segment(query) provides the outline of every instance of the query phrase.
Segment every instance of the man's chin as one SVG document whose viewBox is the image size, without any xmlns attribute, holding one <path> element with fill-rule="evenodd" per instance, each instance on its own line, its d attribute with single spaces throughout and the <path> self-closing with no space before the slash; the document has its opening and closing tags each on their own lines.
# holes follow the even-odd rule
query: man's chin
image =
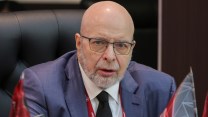
<svg viewBox="0 0 208 117">
<path fill-rule="evenodd" d="M 116 83 L 116 82 L 120 80 L 119 78 L 111 77 L 105 77 L 99 76 L 99 78 L 95 78 L 91 80 L 94 82 L 96 86 L 102 89 L 105 89 L 110 87 Z"/>
</svg>

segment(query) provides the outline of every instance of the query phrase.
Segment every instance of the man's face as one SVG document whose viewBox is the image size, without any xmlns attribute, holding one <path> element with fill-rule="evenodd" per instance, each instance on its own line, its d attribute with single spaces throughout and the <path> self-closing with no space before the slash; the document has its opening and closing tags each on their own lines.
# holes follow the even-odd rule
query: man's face
<svg viewBox="0 0 208 117">
<path fill-rule="evenodd" d="M 89 43 L 90 43 L 89 39 L 85 38 L 85 37 L 101 39 L 111 43 L 120 42 L 125 42 L 132 43 L 133 33 L 133 31 L 132 24 L 128 23 L 128 19 L 124 16 L 111 13 L 106 13 L 106 16 L 105 13 L 110 11 L 108 10 L 103 12 L 104 15 L 100 16 L 98 15 L 101 13 L 97 13 L 97 17 L 93 18 L 85 16 L 81 29 L 81 34 L 76 33 L 78 34 L 75 35 L 76 41 L 76 45 L 77 49 L 78 59 L 83 69 L 86 74 L 95 84 L 97 86 L 103 89 L 107 88 L 111 86 L 122 79 L 131 58 L 133 46 L 131 48 L 129 53 L 125 55 L 120 55 L 116 54 L 114 49 L 113 44 L 108 44 L 103 52 L 99 52 L 93 51 Z M 92 15 L 96 16 L 96 12 Z M 112 18 L 114 19 L 116 20 L 112 20 Z"/>
<path fill-rule="evenodd" d="M 84 37 L 80 37 L 81 39 L 81 45 L 79 50 L 78 51 L 78 55 L 79 61 L 82 67 L 86 74 L 96 85 L 97 86 L 101 88 L 107 88 L 109 87 L 118 81 L 120 81 L 123 77 L 123 76 L 131 58 L 131 52 L 127 55 L 119 55 L 115 54 L 114 50 L 113 45 L 110 44 L 103 53 L 100 53 L 92 51 L 89 46 L 89 40 L 85 39 L 82 38 Z M 113 41 L 111 42 L 115 42 L 114 38 Z M 131 40 L 127 41 L 130 42 L 130 41 Z"/>
</svg>

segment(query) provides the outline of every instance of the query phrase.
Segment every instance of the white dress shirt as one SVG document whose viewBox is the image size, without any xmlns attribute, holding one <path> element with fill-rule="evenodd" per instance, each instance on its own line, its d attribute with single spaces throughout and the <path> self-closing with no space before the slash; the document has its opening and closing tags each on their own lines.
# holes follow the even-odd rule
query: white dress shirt
<svg viewBox="0 0 208 117">
<path fill-rule="evenodd" d="M 122 117 L 122 108 L 119 93 L 119 82 L 116 82 L 114 85 L 104 90 L 109 94 L 109 105 L 111 109 L 112 115 L 112 117 Z M 79 62 L 79 65 L 82 77 L 84 82 L 85 88 L 87 92 L 93 108 L 95 115 L 96 115 L 97 110 L 99 103 L 98 99 L 95 97 L 103 90 L 98 87 L 88 78 L 80 64 Z"/>
</svg>

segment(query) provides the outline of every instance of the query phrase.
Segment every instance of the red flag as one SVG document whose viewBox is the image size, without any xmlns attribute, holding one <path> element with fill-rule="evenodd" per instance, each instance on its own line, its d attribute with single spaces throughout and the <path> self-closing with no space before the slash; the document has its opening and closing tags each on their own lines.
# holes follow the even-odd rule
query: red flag
<svg viewBox="0 0 208 117">
<path fill-rule="evenodd" d="M 12 97 L 12 108 L 10 113 L 10 117 L 30 117 L 29 113 L 25 105 L 24 98 L 23 83 L 23 74 L 19 81 L 16 87 L 15 88 L 14 93 Z"/>
<path fill-rule="evenodd" d="M 208 117 L 208 93 L 207 93 L 205 101 L 204 108 L 203 117 Z"/>
<path fill-rule="evenodd" d="M 174 95 L 169 102 L 169 104 L 168 105 L 160 116 L 161 117 L 198 117 L 196 105 L 195 91 L 193 78 L 193 74 L 191 71 L 185 78 L 181 84 L 178 88 Z"/>
</svg>

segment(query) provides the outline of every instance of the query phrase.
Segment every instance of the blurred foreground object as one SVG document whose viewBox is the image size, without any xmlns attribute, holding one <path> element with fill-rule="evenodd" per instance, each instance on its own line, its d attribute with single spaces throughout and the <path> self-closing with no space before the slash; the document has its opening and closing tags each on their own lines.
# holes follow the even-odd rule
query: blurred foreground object
<svg viewBox="0 0 208 117">
<path fill-rule="evenodd" d="M 203 117 L 208 117 L 208 93 L 207 93 L 205 101 L 204 108 Z"/>
<path fill-rule="evenodd" d="M 24 79 L 23 81 L 24 77 L 24 74 L 23 74 L 20 79 L 17 85 L 14 90 L 14 93 L 12 97 L 12 109 L 10 115 L 10 117 L 30 117 L 29 113 L 26 106 L 25 105 L 24 96 L 23 85 Z"/>
<path fill-rule="evenodd" d="M 190 72 L 185 78 L 178 88 L 176 92 L 171 99 L 168 105 L 165 109 L 163 113 L 162 113 L 160 117 L 198 117 L 196 103 L 195 92 L 195 88 L 194 83 L 192 69 Z"/>
</svg>

